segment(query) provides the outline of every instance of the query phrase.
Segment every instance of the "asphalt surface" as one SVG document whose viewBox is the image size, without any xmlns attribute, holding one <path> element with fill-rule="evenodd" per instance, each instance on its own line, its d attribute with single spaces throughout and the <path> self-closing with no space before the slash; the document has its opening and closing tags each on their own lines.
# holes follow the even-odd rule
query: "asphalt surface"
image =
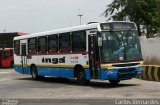
<svg viewBox="0 0 160 105">
<path fill-rule="evenodd" d="M 133 104 L 132 101 L 135 100 L 141 99 L 143 100 L 147 100 L 149 103 L 151 99 L 160 104 L 160 101 L 157 100 L 160 99 L 160 82 L 150 81 L 135 79 L 130 80 L 122 81 L 117 85 L 115 86 L 111 85 L 108 81 L 101 81 L 93 80 L 90 84 L 86 86 L 82 86 L 77 83 L 75 79 L 68 79 L 58 78 L 48 77 L 43 80 L 39 81 L 32 80 L 30 75 L 25 75 L 19 74 L 14 71 L 14 69 L 0 69 L 0 105 L 7 105 L 4 103 L 12 102 L 12 104 L 19 105 L 50 105 L 52 102 L 52 105 L 106 105 L 114 105 L 118 104 L 122 105 L 127 104 Z M 142 103 L 137 103 L 136 105 L 140 104 L 143 105 Z M 128 101 L 123 101 L 123 100 L 127 100 Z M 130 102 L 131 103 L 126 103 L 126 102 Z M 18 104 L 15 103 L 17 102 Z"/>
</svg>

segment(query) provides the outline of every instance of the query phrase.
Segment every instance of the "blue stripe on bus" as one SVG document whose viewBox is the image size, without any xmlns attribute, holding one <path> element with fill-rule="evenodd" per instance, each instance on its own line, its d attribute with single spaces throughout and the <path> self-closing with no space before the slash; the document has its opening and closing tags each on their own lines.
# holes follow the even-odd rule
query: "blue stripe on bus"
<svg viewBox="0 0 160 105">
<path fill-rule="evenodd" d="M 30 67 L 22 67 L 24 68 L 20 67 L 15 67 L 15 71 L 21 74 L 31 74 L 30 71 Z"/>
<path fill-rule="evenodd" d="M 53 76 L 57 77 L 70 78 L 74 78 L 74 73 L 73 69 L 69 68 L 49 68 L 41 67 L 37 67 L 38 71 L 38 75 L 45 76 Z M 15 67 L 15 71 L 21 74 L 31 74 L 30 71 L 30 67 L 26 67 L 25 69 L 23 66 L 24 69 L 21 68 L 23 67 Z M 89 80 L 91 79 L 90 72 L 90 70 L 89 69 L 85 69 L 86 79 Z"/>
<path fill-rule="evenodd" d="M 74 72 L 72 68 L 51 68 L 41 67 L 37 67 L 38 71 L 38 75 L 45 76 L 63 77 L 64 78 L 74 78 Z M 141 76 L 141 74 L 136 74 L 136 71 L 138 71 L 139 67 L 135 67 L 135 71 L 127 72 L 122 72 L 124 73 L 119 72 L 111 73 L 105 73 L 105 70 L 107 69 L 101 69 L 100 72 L 99 79 L 106 80 L 124 80 L 133 78 Z M 30 71 L 30 67 L 25 67 L 23 70 L 22 67 L 18 66 L 20 67 L 15 67 L 15 70 L 20 73 L 23 74 L 31 74 Z M 88 80 L 92 79 L 91 78 L 90 70 L 88 69 L 84 69 L 85 71 L 87 81 Z M 130 74 L 133 76 L 124 76 L 126 75 L 130 75 Z M 117 69 L 118 72 L 121 69 Z M 119 77 L 121 74 L 121 78 Z"/>
<path fill-rule="evenodd" d="M 73 69 L 69 69 L 57 68 L 50 68 L 38 67 L 38 75 L 45 76 L 52 76 L 61 77 L 70 78 L 74 78 L 74 76 Z"/>
</svg>

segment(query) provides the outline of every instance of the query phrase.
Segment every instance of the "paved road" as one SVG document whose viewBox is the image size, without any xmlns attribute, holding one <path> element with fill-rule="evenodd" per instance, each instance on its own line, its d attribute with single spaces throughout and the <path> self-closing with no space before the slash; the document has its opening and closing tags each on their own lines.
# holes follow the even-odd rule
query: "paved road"
<svg viewBox="0 0 160 105">
<path fill-rule="evenodd" d="M 0 99 L 54 99 L 57 104 L 58 105 L 67 105 L 67 104 L 76 102 L 77 104 L 78 105 L 87 105 L 89 104 L 85 102 L 91 102 L 91 104 L 96 104 L 96 102 L 100 102 L 106 105 L 106 98 L 111 100 L 107 100 L 107 103 L 115 103 L 116 99 L 160 99 L 160 82 L 148 81 L 136 79 L 129 80 L 125 81 L 121 81 L 117 86 L 113 86 L 108 83 L 110 82 L 104 81 L 91 81 L 91 83 L 87 86 L 81 86 L 77 84 L 76 80 L 72 79 L 72 80 L 67 79 L 55 78 L 48 77 L 43 80 L 39 81 L 35 81 L 31 79 L 31 76 L 27 75 L 22 75 L 15 72 L 14 69 L 0 69 Z M 67 102 L 63 103 L 59 103 L 58 99 L 68 101 L 68 103 Z M 40 100 L 43 101 L 54 101 L 52 100 Z M 77 100 L 75 102 L 75 99 L 79 99 Z M 100 99 L 98 100 L 94 101 L 96 100 L 94 99 Z M 80 99 L 82 100 L 84 101 L 80 101 Z M 26 100 L 22 100 L 20 101 L 24 101 Z M 71 99 L 69 100 L 66 99 Z"/>
</svg>

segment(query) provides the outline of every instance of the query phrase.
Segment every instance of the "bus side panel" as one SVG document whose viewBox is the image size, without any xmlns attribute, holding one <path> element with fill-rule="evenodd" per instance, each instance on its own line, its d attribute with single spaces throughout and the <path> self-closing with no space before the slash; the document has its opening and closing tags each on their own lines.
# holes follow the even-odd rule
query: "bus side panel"
<svg viewBox="0 0 160 105">
<path fill-rule="evenodd" d="M 91 74 L 89 69 L 85 69 L 86 79 L 86 80 L 90 80 L 91 78 Z"/>
<path fill-rule="evenodd" d="M 58 68 L 49 68 L 39 67 L 38 72 L 39 75 L 44 76 L 50 76 L 57 77 L 70 78 L 74 78 L 74 73 L 73 68 L 67 68 L 69 69 L 61 68 L 56 69 Z M 85 69 L 86 79 L 89 80 L 91 79 L 90 72 L 90 70 L 89 69 Z"/>
<path fill-rule="evenodd" d="M 69 78 L 74 78 L 74 72 L 72 68 L 66 68 L 68 69 L 64 68 L 51 68 L 39 67 L 38 72 L 39 75 L 46 76 L 60 77 Z"/>
<path fill-rule="evenodd" d="M 38 69 L 38 74 L 44 76 L 52 76 L 59 77 L 70 78 L 74 78 L 74 69 L 75 65 L 78 65 L 76 64 L 83 66 L 83 68 L 86 68 L 88 60 L 88 55 L 86 54 L 82 55 L 84 54 L 57 54 L 53 55 L 47 55 L 39 56 L 37 57 L 38 61 L 38 65 L 36 65 Z M 87 69 L 85 70 L 87 79 L 90 79 L 90 73 L 89 69 Z"/>
<path fill-rule="evenodd" d="M 15 67 L 15 71 L 21 74 L 23 74 L 22 69 L 22 67 L 18 66 L 20 67 L 16 66 Z"/>
<path fill-rule="evenodd" d="M 14 55 L 14 63 L 15 71 L 21 74 L 23 74 L 22 69 L 21 61 L 21 57 L 15 54 Z"/>
<path fill-rule="evenodd" d="M 74 72 L 72 68 L 64 69 L 66 68 L 59 68 L 59 73 L 62 73 L 58 75 L 60 76 L 59 77 L 73 78 L 74 78 Z"/>
<path fill-rule="evenodd" d="M 28 75 L 32 74 L 30 72 L 30 67 L 24 67 L 26 68 L 19 66 L 15 66 L 15 71 L 21 74 L 30 74 Z"/>
</svg>

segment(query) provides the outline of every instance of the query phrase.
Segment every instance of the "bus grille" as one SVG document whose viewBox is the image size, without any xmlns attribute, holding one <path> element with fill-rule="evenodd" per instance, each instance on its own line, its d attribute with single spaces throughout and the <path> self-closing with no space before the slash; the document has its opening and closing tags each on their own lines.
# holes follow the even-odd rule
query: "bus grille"
<svg viewBox="0 0 160 105">
<path fill-rule="evenodd" d="M 128 79 L 133 77 L 135 75 L 133 74 L 121 74 L 117 77 L 119 77 L 119 79 Z"/>
<path fill-rule="evenodd" d="M 119 69 L 118 72 L 121 73 L 130 72 L 134 72 L 135 70 L 135 68 L 126 68 L 122 69 Z"/>
<path fill-rule="evenodd" d="M 141 64 L 139 63 L 129 63 L 125 64 L 115 64 L 111 66 L 118 67 L 122 67 L 133 66 Z"/>
</svg>

